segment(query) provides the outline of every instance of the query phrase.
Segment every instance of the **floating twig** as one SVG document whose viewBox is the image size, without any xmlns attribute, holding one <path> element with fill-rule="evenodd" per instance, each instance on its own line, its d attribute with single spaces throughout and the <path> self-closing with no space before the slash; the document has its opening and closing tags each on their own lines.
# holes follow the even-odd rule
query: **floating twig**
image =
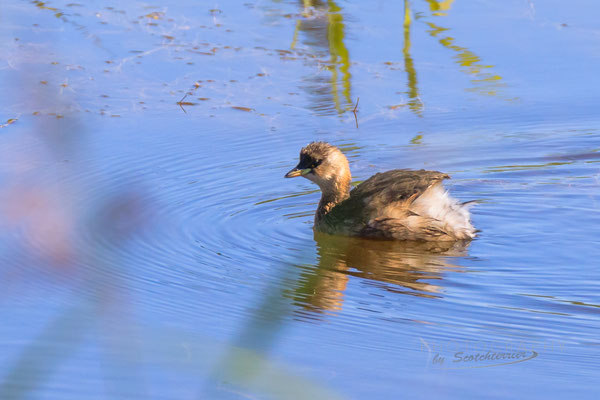
<svg viewBox="0 0 600 400">
<path fill-rule="evenodd" d="M 357 114 L 356 116 L 357 109 L 359 102 L 359 97 L 357 97 L 357 101 L 353 110 L 354 117 L 355 117 L 356 128 L 358 129 L 358 123 Z"/>
<path fill-rule="evenodd" d="M 187 97 L 189 93 L 186 93 L 177 104 L 181 104 L 186 97 Z"/>
<path fill-rule="evenodd" d="M 184 102 L 185 98 L 191 93 L 188 92 L 182 97 L 180 101 L 175 104 L 179 105 L 182 110 L 187 114 L 187 113 L 183 106 L 186 105 L 194 105 L 194 103 L 188 102 Z"/>
</svg>

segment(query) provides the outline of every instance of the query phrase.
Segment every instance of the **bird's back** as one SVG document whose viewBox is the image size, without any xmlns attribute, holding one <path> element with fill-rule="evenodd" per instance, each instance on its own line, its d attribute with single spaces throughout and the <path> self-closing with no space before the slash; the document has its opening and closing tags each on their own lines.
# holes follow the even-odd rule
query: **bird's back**
<svg viewBox="0 0 600 400">
<path fill-rule="evenodd" d="M 349 198 L 337 205 L 314 226 L 316 230 L 334 234 L 389 239 L 412 240 L 454 240 L 469 239 L 475 236 L 475 230 L 471 224 L 468 208 L 448 195 L 441 182 L 450 177 L 442 172 L 421 170 L 393 170 L 379 173 L 360 184 L 350 192 Z"/>
</svg>

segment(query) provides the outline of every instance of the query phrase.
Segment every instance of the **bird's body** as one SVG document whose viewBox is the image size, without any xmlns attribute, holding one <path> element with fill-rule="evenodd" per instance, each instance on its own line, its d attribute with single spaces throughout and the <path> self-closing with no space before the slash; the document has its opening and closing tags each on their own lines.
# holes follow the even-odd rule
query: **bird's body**
<svg viewBox="0 0 600 400">
<path fill-rule="evenodd" d="M 334 146 L 323 142 L 314 142 L 302 149 L 298 166 L 287 174 L 286 177 L 303 176 L 318 184 L 323 192 L 315 217 L 314 229 L 321 232 L 340 235 L 385 239 L 409 240 L 446 241 L 473 239 L 476 232 L 470 221 L 468 206 L 450 197 L 441 182 L 450 177 L 446 174 L 435 171 L 399 169 L 376 174 L 350 191 L 351 176 L 347 160 L 341 151 Z"/>
</svg>

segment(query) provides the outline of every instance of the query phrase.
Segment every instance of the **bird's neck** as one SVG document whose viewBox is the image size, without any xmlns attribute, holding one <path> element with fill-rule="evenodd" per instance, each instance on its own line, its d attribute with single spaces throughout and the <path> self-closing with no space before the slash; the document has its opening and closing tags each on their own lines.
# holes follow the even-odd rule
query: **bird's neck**
<svg viewBox="0 0 600 400">
<path fill-rule="evenodd" d="M 334 181 L 322 188 L 321 186 L 322 194 L 315 217 L 315 226 L 338 204 L 345 200 L 349 197 L 350 185 L 351 179 L 349 175 Z"/>
</svg>

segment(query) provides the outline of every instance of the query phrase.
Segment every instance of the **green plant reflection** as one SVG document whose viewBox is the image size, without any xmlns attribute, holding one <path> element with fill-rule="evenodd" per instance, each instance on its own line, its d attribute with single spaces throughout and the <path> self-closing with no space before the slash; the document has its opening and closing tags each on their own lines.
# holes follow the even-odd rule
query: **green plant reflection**
<svg viewBox="0 0 600 400">
<path fill-rule="evenodd" d="M 407 83 L 408 87 L 407 94 L 409 98 L 408 105 L 409 109 L 419 116 L 422 116 L 423 104 L 420 98 L 417 83 L 417 74 L 414 66 L 414 62 L 410 54 L 411 43 L 410 38 L 410 31 L 412 22 L 410 6 L 409 0 L 405 0 L 404 3 L 405 10 L 404 14 L 403 27 L 404 42 L 403 51 L 404 65 L 407 76 Z"/>
<path fill-rule="evenodd" d="M 291 49 L 296 49 L 300 40 L 310 51 L 309 57 L 321 61 L 330 74 L 325 79 L 318 74 L 305 78 L 306 90 L 319 98 L 310 107 L 322 115 L 333 113 L 341 114 L 353 108 L 350 66 L 350 54 L 346 41 L 346 27 L 342 8 L 334 0 L 301 0 L 302 11 L 296 24 L 291 44 Z M 492 71 L 493 66 L 483 62 L 480 56 L 466 47 L 458 45 L 454 37 L 447 34 L 450 29 L 430 20 L 447 16 L 455 0 L 426 0 L 429 12 L 423 13 L 415 10 L 410 0 L 404 0 L 403 31 L 403 42 L 402 53 L 404 69 L 406 73 L 406 89 L 403 93 L 409 98 L 404 102 L 390 106 L 391 109 L 406 107 L 418 116 L 422 116 L 426 107 L 419 89 L 419 83 L 417 69 L 411 52 L 413 44 L 410 39 L 417 20 L 427 26 L 426 32 L 445 48 L 454 52 L 454 62 L 467 74 L 471 76 L 470 85 L 466 90 L 480 95 L 499 96 L 499 89 L 505 86 L 502 76 Z M 326 62 L 323 57 L 328 57 Z"/>
<path fill-rule="evenodd" d="M 296 26 L 291 45 L 292 50 L 297 48 L 299 32 L 304 34 L 304 44 L 310 47 L 315 52 L 313 56 L 318 57 L 321 49 L 329 54 L 329 60 L 325 63 L 330 75 L 327 84 L 329 88 L 323 91 L 325 82 L 318 76 L 308 78 L 313 81 L 311 87 L 317 96 L 322 97 L 326 94 L 331 99 L 328 103 L 333 105 L 335 113 L 341 114 L 352 108 L 353 104 L 351 93 L 350 53 L 345 43 L 345 25 L 342 9 L 334 0 L 329 0 L 325 3 L 317 0 L 302 0 L 303 11 L 300 18 L 296 22 Z M 314 108 L 320 113 L 328 114 L 331 110 L 321 105 L 326 103 L 320 100 Z"/>
<path fill-rule="evenodd" d="M 442 46 L 455 52 L 455 62 L 461 67 L 463 71 L 472 76 L 471 82 L 472 86 L 465 90 L 482 95 L 497 96 L 499 88 L 505 86 L 501 76 L 490 71 L 493 66 L 484 64 L 479 56 L 467 48 L 456 44 L 454 38 L 443 33 L 451 30 L 435 23 L 427 21 L 422 13 L 415 13 L 415 20 L 422 20 L 430 29 L 426 32 L 438 41 Z M 403 49 L 404 66 L 407 76 L 407 90 L 408 102 L 390 106 L 394 109 L 406 106 L 418 116 L 422 116 L 424 107 L 418 88 L 417 72 L 410 52 L 411 48 L 411 32 L 413 17 L 410 0 L 404 0 L 403 33 L 404 44 Z M 437 1 L 433 0 L 427 0 L 432 17 L 442 17 L 447 16 L 454 0 Z"/>
<path fill-rule="evenodd" d="M 445 16 L 447 15 L 447 11 L 451 8 L 451 6 L 454 1 L 455 0 L 446 0 L 442 1 L 432 0 L 426 0 L 429 4 L 432 15 L 437 16 Z"/>
<path fill-rule="evenodd" d="M 484 64 L 481 59 L 477 54 L 465 47 L 457 45 L 454 38 L 448 35 L 443 35 L 444 32 L 450 31 L 450 29 L 439 25 L 435 23 L 423 20 L 430 29 L 426 32 L 432 37 L 436 39 L 444 47 L 456 53 L 454 57 L 455 63 L 462 67 L 462 71 L 472 76 L 471 82 L 473 87 L 466 89 L 468 91 L 483 95 L 488 95 L 493 96 L 498 95 L 498 89 L 505 86 L 500 75 L 490 71 L 493 67 L 493 65 Z M 441 17 L 446 16 L 454 0 L 437 1 L 435 0 L 427 0 L 431 13 L 431 17 Z"/>
</svg>

